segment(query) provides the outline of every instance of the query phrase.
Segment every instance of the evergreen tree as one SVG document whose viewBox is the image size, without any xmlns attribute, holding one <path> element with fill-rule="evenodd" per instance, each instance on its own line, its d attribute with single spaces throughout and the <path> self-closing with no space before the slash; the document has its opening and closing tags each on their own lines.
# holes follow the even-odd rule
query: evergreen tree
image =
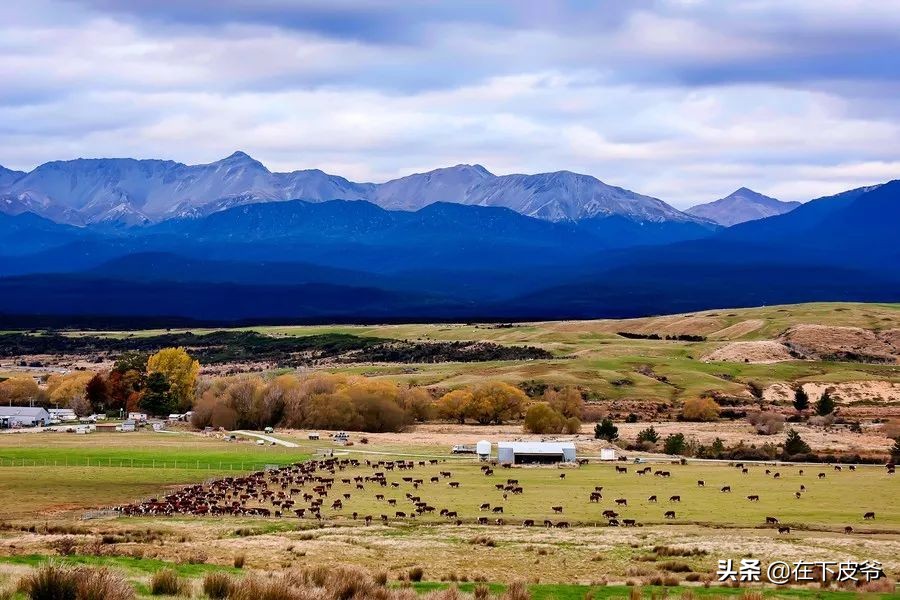
<svg viewBox="0 0 900 600">
<path fill-rule="evenodd" d="M 153 372 L 147 378 L 145 388 L 141 397 L 140 404 L 141 409 L 151 415 L 158 416 L 167 415 L 171 413 L 175 407 L 176 402 L 170 392 L 170 385 L 165 376 L 159 372 Z"/>
<path fill-rule="evenodd" d="M 828 390 L 825 390 L 816 404 L 816 413 L 821 416 L 826 416 L 834 412 L 835 408 L 834 400 L 831 397 Z"/>
<path fill-rule="evenodd" d="M 809 408 L 809 399 L 808 394 L 804 391 L 803 387 L 798 385 L 795 389 L 793 404 L 794 408 L 799 412 L 803 412 L 805 410 Z"/>
<path fill-rule="evenodd" d="M 618 438 L 618 429 L 609 418 L 605 418 L 595 426 L 594 435 L 595 433 L 595 439 L 604 439 L 610 441 L 612 441 Z"/>
<path fill-rule="evenodd" d="M 664 446 L 664 453 L 672 455 L 683 455 L 687 447 L 686 439 L 683 433 L 677 433 L 675 434 L 671 434 L 665 439 Z"/>
<path fill-rule="evenodd" d="M 651 426 L 643 430 L 638 433 L 637 438 L 637 442 L 648 442 L 654 444 L 658 442 L 660 438 L 659 434 L 656 431 L 653 426 Z"/>
<path fill-rule="evenodd" d="M 788 431 L 786 440 L 784 444 L 784 450 L 785 454 L 790 456 L 809 453 L 811 450 L 810 446 L 803 440 L 798 432 L 792 428 Z"/>
</svg>

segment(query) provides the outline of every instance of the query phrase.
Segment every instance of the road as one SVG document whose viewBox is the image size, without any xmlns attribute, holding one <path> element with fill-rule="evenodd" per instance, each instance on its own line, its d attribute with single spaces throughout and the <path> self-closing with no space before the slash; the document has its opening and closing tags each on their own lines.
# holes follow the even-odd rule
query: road
<svg viewBox="0 0 900 600">
<path fill-rule="evenodd" d="M 277 445 L 290 448 L 299 448 L 298 444 L 291 442 L 282 440 L 272 436 L 243 430 L 230 431 L 231 434 L 242 435 L 259 439 L 269 442 L 273 442 Z"/>
</svg>

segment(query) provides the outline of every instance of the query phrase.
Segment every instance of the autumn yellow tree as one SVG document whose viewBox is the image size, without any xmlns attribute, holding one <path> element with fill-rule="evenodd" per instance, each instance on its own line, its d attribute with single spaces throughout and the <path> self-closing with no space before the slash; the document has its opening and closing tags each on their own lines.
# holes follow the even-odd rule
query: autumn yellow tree
<svg viewBox="0 0 900 600">
<path fill-rule="evenodd" d="M 85 416 L 91 413 L 91 403 L 85 399 L 87 383 L 94 377 L 95 373 L 88 371 L 76 371 L 71 373 L 51 375 L 48 381 L 48 391 L 51 402 L 56 405 L 73 409 L 78 416 Z"/>
<path fill-rule="evenodd" d="M 546 402 L 536 402 L 529 407 L 526 413 L 523 426 L 526 431 L 537 434 L 560 433 L 565 429 L 565 420 L 559 412 L 553 408 Z"/>
<path fill-rule="evenodd" d="M 471 391 L 467 389 L 456 389 L 445 394 L 436 402 L 436 408 L 438 416 L 443 419 L 456 421 L 461 424 L 464 423 L 469 410 L 469 406 L 473 399 L 473 395 Z"/>
<path fill-rule="evenodd" d="M 565 417 L 581 419 L 584 408 L 584 400 L 582 392 L 576 388 L 571 386 L 567 386 L 559 391 L 548 389 L 544 394 L 544 401 L 548 402 L 552 408 Z"/>
<path fill-rule="evenodd" d="M 163 374 L 170 386 L 170 393 L 177 403 L 180 410 L 189 410 L 192 405 L 194 397 L 194 391 L 200 369 L 199 363 L 195 360 L 182 348 L 165 348 L 150 356 L 147 363 L 147 374 L 158 373 Z"/>
<path fill-rule="evenodd" d="M 685 401 L 682 410 L 682 417 L 688 421 L 713 421 L 717 419 L 719 415 L 720 409 L 719 405 L 711 398 L 695 398 Z"/>
<path fill-rule="evenodd" d="M 32 377 L 28 376 L 17 376 L 0 382 L 0 403 L 4 404 L 21 405 L 37 398 L 40 392 L 39 387 Z"/>
<path fill-rule="evenodd" d="M 490 382 L 479 387 L 474 391 L 467 415 L 481 424 L 500 424 L 505 420 L 520 418 L 528 400 L 526 394 L 518 388 L 509 384 L 501 382 Z"/>
</svg>

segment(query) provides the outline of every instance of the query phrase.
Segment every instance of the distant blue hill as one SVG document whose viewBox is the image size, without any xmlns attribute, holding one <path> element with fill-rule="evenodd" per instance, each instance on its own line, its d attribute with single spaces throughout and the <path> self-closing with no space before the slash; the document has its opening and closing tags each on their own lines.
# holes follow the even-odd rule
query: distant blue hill
<svg viewBox="0 0 900 600">
<path fill-rule="evenodd" d="M 109 315 L 143 318 L 165 317 L 220 321 L 257 320 L 386 320 L 632 316 L 709 308 L 821 300 L 900 301 L 900 247 L 896 235 L 900 218 L 900 182 L 894 181 L 808 202 L 788 213 L 715 230 L 684 222 L 640 223 L 614 216 L 558 222 L 528 217 L 506 208 L 434 203 L 416 211 L 389 211 L 365 201 L 275 202 L 239 206 L 200 217 L 173 219 L 151 226 L 128 228 L 75 228 L 30 215 L 0 215 L 0 314 Z"/>
</svg>

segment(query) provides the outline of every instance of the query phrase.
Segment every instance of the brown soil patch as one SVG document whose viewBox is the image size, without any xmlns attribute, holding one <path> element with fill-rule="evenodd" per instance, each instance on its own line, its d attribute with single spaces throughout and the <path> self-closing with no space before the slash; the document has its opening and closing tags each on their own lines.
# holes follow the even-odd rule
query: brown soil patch
<svg viewBox="0 0 900 600">
<path fill-rule="evenodd" d="M 704 361 L 738 362 L 753 363 L 771 363 L 790 360 L 794 359 L 785 345 L 774 341 L 750 341 L 746 342 L 733 342 L 715 350 L 703 358 Z"/>
<path fill-rule="evenodd" d="M 864 362 L 880 362 L 895 363 L 898 359 L 896 348 L 873 331 L 855 327 L 837 327 L 805 324 L 792 327 L 781 336 L 781 340 L 788 346 L 808 358 L 820 360 L 852 360 Z M 891 334 L 883 333 L 891 339 L 899 337 L 890 330 Z"/>
</svg>

